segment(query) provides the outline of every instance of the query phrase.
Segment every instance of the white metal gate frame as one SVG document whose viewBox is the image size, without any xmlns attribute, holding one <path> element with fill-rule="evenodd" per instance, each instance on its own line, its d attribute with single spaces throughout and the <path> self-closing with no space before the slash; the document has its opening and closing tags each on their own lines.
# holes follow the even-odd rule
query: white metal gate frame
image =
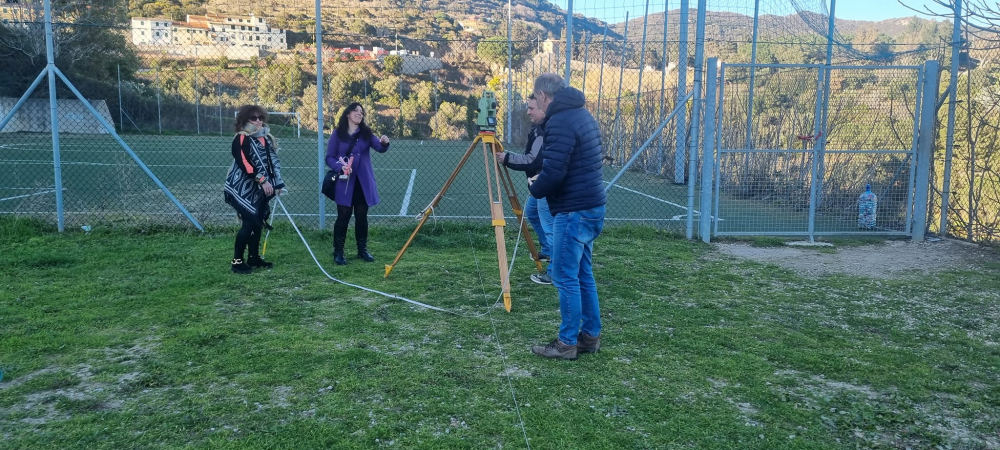
<svg viewBox="0 0 1000 450">
<path fill-rule="evenodd" d="M 901 231 L 822 232 L 823 235 L 905 235 L 922 241 L 926 230 L 930 154 L 933 143 L 934 111 L 938 81 L 938 61 L 928 61 L 922 66 L 830 66 L 818 64 L 717 64 L 712 57 L 707 65 L 709 72 L 706 101 L 706 124 L 704 146 L 702 180 L 702 211 L 712 211 L 711 234 L 716 236 L 737 235 L 766 235 L 807 236 L 811 242 L 817 233 L 815 229 L 817 199 L 822 188 L 825 155 L 830 154 L 903 154 L 908 156 L 910 161 L 905 229 Z M 811 149 L 783 149 L 721 148 L 721 141 L 724 110 L 726 71 L 728 67 L 742 67 L 752 70 L 764 68 L 794 68 L 813 69 L 817 71 L 817 88 L 816 109 L 814 130 L 821 130 L 819 136 L 825 136 L 828 129 L 828 118 L 830 95 L 830 74 L 835 70 L 913 70 L 917 72 L 918 92 L 916 99 L 913 138 L 909 149 L 897 150 L 849 150 L 825 151 L 825 138 L 816 139 Z M 761 152 L 806 153 L 812 157 L 808 229 L 800 232 L 718 231 L 719 203 L 721 192 L 721 159 L 724 154 Z M 708 222 L 703 221 L 699 234 L 705 242 L 710 240 Z M 753 140 L 749 129 L 747 141 Z M 715 206 L 709 210 L 709 204 L 713 200 Z M 712 74 L 720 67 L 717 78 Z M 717 89 L 718 102 L 714 101 Z M 709 189 L 712 195 L 705 195 Z"/>
</svg>

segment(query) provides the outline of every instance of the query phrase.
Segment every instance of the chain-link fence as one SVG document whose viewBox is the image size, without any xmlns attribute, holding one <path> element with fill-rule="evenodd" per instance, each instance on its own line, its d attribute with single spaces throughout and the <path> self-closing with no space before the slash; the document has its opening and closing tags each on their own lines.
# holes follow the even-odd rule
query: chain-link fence
<svg viewBox="0 0 1000 450">
<path fill-rule="evenodd" d="M 324 133 L 329 134 L 345 104 L 358 100 L 367 108 L 369 126 L 394 138 L 391 151 L 374 159 L 383 202 L 370 213 L 380 223 L 408 223 L 438 192 L 477 132 L 475 119 L 479 96 L 487 89 L 497 92 L 498 134 L 508 151 L 521 151 L 530 125 L 523 111 L 534 78 L 542 72 L 566 73 L 566 3 L 405 4 L 381 0 L 362 6 L 322 5 L 323 74 L 317 74 L 313 2 L 294 0 L 272 1 L 268 8 L 242 0 L 215 0 L 188 9 L 156 3 L 107 0 L 81 4 L 53 3 L 54 62 L 81 96 L 57 79 L 55 92 L 60 134 L 52 139 L 46 74 L 33 83 L 46 64 L 41 1 L 4 4 L 6 21 L 0 28 L 0 47 L 8 55 L 9 81 L 0 90 L 0 116 L 7 116 L 27 90 L 26 100 L 2 128 L 2 157 L 15 175 L 0 187 L 0 211 L 56 220 L 58 202 L 68 226 L 98 223 L 186 223 L 231 223 L 232 214 L 222 200 L 221 185 L 229 166 L 234 110 L 252 102 L 267 107 L 291 193 L 284 200 L 307 225 L 320 223 L 317 85 L 323 87 Z M 948 24 L 912 20 L 885 34 L 879 26 L 837 21 L 832 34 L 826 1 L 708 0 L 704 23 L 698 21 L 697 0 L 607 2 L 578 0 L 574 5 L 569 83 L 587 94 L 587 107 L 600 122 L 607 156 L 606 180 L 611 180 L 629 159 L 637 158 L 611 192 L 608 215 L 612 223 L 635 222 L 682 230 L 691 205 L 689 162 L 695 119 L 690 103 L 645 147 L 640 147 L 695 88 L 702 57 L 715 56 L 728 63 L 786 64 L 915 65 L 934 58 L 949 66 L 951 33 Z M 729 111 L 724 114 L 755 132 L 726 138 L 743 143 L 726 148 L 762 148 L 779 141 L 792 150 L 825 128 L 849 137 L 874 121 L 884 125 L 872 140 L 904 142 L 913 135 L 905 134 L 906 81 L 884 89 L 897 101 L 867 115 L 844 102 L 866 103 L 863 76 L 844 77 L 831 86 L 829 121 L 818 128 L 812 121 L 816 95 L 808 81 L 761 76 L 762 68 L 722 87 L 760 100 L 747 103 L 782 109 L 783 113 L 770 116 Z M 949 232 L 978 241 L 996 240 L 998 194 L 993 148 L 997 99 L 990 36 L 969 35 L 968 56 L 960 78 L 952 175 Z M 838 172 L 846 164 L 855 173 L 876 173 L 892 186 L 903 182 L 894 177 L 911 162 L 904 157 L 839 156 L 824 162 L 823 204 L 850 216 L 866 179 Z M 739 167 L 737 186 L 754 186 L 755 195 L 784 199 L 794 211 L 806 179 L 800 158 L 759 158 Z M 490 215 L 478 164 L 465 168 L 436 213 L 439 218 L 485 218 Z M 938 149 L 932 174 L 940 196 L 946 156 Z M 866 150 L 860 136 L 855 145 L 841 140 L 837 151 Z M 940 109 L 939 148 L 943 148 L 946 108 Z"/>
<path fill-rule="evenodd" d="M 997 81 L 1000 76 L 1000 35 L 996 21 L 997 13 L 996 4 L 989 10 L 985 1 L 963 1 L 959 13 L 959 36 L 957 40 L 949 37 L 949 42 L 955 41 L 957 60 L 954 66 L 954 103 L 947 88 L 952 84 L 943 73 L 942 100 L 939 104 L 937 144 L 935 148 L 932 187 L 936 195 L 932 199 L 930 222 L 934 230 L 977 242 L 1000 242 L 1000 146 L 1000 85 Z M 936 11 L 944 17 L 954 17 L 955 2 L 951 1 L 952 11 L 937 5 Z M 946 192 L 948 197 L 946 221 L 941 221 L 942 202 Z M 952 68 L 951 48 L 949 48 L 946 67 Z"/>
<path fill-rule="evenodd" d="M 919 67 L 842 67 L 818 65 L 724 65 L 718 153 L 716 229 L 717 234 L 806 234 L 813 230 L 820 234 L 854 233 L 860 228 L 866 233 L 906 234 L 910 232 L 920 105 L 919 88 L 921 81 Z M 858 226 L 858 186 L 870 186 L 877 197 L 878 226 Z M 827 80 L 840 87 L 829 99 L 823 100 Z M 753 73 L 759 94 L 752 97 L 747 84 L 740 81 L 750 79 Z M 827 130 L 819 136 L 812 130 Z"/>
</svg>

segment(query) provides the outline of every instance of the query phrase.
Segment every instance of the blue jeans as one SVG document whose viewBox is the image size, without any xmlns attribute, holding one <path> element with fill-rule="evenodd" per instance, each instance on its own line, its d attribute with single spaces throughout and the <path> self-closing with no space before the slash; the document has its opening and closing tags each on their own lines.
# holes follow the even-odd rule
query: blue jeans
<svg viewBox="0 0 1000 450">
<path fill-rule="evenodd" d="M 525 215 L 538 237 L 541 248 L 539 254 L 551 256 L 553 227 L 553 222 L 554 218 L 550 213 L 549 207 L 546 199 L 537 199 L 529 195 L 524 208 Z"/>
<path fill-rule="evenodd" d="M 592 251 L 594 242 L 604 227 L 605 207 L 601 206 L 593 209 L 558 214 L 554 217 L 553 230 L 553 248 L 552 259 L 549 270 L 559 294 L 561 321 L 558 339 L 569 345 L 576 345 L 578 334 L 583 332 L 590 336 L 599 336 L 601 329 L 600 313 L 597 290 L 592 268 Z"/>
</svg>

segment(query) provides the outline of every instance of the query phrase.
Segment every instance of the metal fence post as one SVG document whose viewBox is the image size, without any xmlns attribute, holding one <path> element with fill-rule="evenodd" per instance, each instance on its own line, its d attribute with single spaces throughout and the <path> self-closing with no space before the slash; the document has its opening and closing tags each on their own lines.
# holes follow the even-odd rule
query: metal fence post
<svg viewBox="0 0 1000 450">
<path fill-rule="evenodd" d="M 709 58 L 707 62 L 708 66 L 706 101 L 706 105 L 704 117 L 704 134 L 705 138 L 703 142 L 700 202 L 700 211 L 699 234 L 703 242 L 709 243 L 711 226 L 714 219 L 710 212 L 712 208 L 712 194 L 715 154 L 716 132 L 716 99 L 718 75 L 718 58 Z"/>
<path fill-rule="evenodd" d="M 573 16 L 573 0 L 567 0 L 567 16 L 566 39 L 566 57 L 565 80 L 567 86 L 570 86 L 571 72 L 572 50 L 573 36 L 572 38 Z"/>
<path fill-rule="evenodd" d="M 939 230 L 940 236 L 946 236 L 948 231 L 948 215 L 954 142 L 954 136 L 956 115 L 959 62 L 959 51 L 961 44 L 962 0 L 955 0 L 953 25 L 950 76 L 950 85 L 946 145 L 941 200 L 941 206 Z M 969 239 L 973 239 L 970 230 Z"/>
<path fill-rule="evenodd" d="M 324 118 L 323 63 L 322 40 L 321 0 L 315 0 L 315 15 L 316 19 L 315 38 L 316 54 L 317 90 L 317 158 L 318 182 L 317 186 L 318 206 L 318 226 L 320 230 L 324 229 L 325 221 L 325 197 L 321 191 L 324 175 L 325 177 Z"/>
<path fill-rule="evenodd" d="M 755 86 L 757 55 L 757 47 L 759 35 L 759 22 L 760 0 L 755 0 L 751 50 L 750 73 L 748 91 L 748 109 L 746 131 L 745 148 L 749 150 L 755 147 L 753 137 L 753 104 L 755 92 Z"/>
<path fill-rule="evenodd" d="M 625 56 L 627 50 L 628 24 L 629 11 L 626 11 L 625 24 L 622 47 L 620 54 L 621 59 L 620 64 L 619 84 L 616 104 L 615 115 L 613 123 L 614 129 L 611 139 L 612 145 L 611 149 L 607 154 L 613 155 L 620 150 L 617 142 L 625 142 L 621 137 L 622 127 L 620 122 L 621 116 L 621 109 L 622 87 L 624 74 Z M 620 161 L 624 159 L 622 150 L 622 156 L 614 156 Z"/>
<path fill-rule="evenodd" d="M 913 210 L 909 206 L 914 204 L 914 190 L 917 162 L 917 156 L 920 143 L 919 139 L 921 122 L 920 120 L 923 109 L 922 103 L 923 99 L 922 92 L 923 92 L 924 74 L 922 67 L 917 69 L 916 96 L 916 103 L 914 109 L 914 113 L 911 142 L 910 146 L 911 150 L 909 161 L 909 176 L 907 180 L 907 191 L 905 223 L 903 232 L 907 235 L 912 235 L 913 221 Z"/>
<path fill-rule="evenodd" d="M 119 126 L 119 130 L 123 132 L 124 131 L 123 116 L 123 104 L 121 83 L 120 63 L 117 67 L 117 75 L 119 103 L 119 113 L 120 119 Z"/>
<path fill-rule="evenodd" d="M 54 48 L 52 24 L 51 1 L 44 1 L 44 5 L 47 67 L 48 76 L 51 138 L 53 147 L 53 163 L 57 221 L 57 228 L 60 233 L 65 231 L 63 196 L 63 187 L 60 146 L 58 107 L 56 93 L 56 68 L 54 60 Z M 26 98 L 29 93 L 25 93 Z"/>
<path fill-rule="evenodd" d="M 678 102 L 687 95 L 687 87 L 686 82 L 689 23 L 689 0 L 681 0 L 679 27 L 680 38 L 679 43 L 677 96 Z M 685 173 L 684 165 L 686 158 L 686 147 L 687 135 L 686 115 L 682 114 L 677 117 L 675 149 L 674 183 L 680 184 L 684 183 Z"/>
<path fill-rule="evenodd" d="M 592 35 L 589 35 L 585 30 L 584 35 L 584 56 L 583 60 L 584 64 L 582 82 L 582 90 L 586 95 L 586 80 L 588 67 L 589 51 L 589 46 Z"/>
<path fill-rule="evenodd" d="M 664 2 L 663 23 L 663 34 L 661 54 L 661 86 L 659 112 L 659 119 L 662 120 L 664 116 L 665 100 L 666 93 L 665 88 L 665 81 L 668 68 L 667 37 L 668 27 L 668 14 L 669 6 L 667 1 Z M 663 174 L 663 167 L 666 142 L 662 134 L 659 139 L 659 148 L 656 167 L 656 174 Z"/>
<path fill-rule="evenodd" d="M 702 83 L 704 68 L 704 50 L 707 0 L 698 0 L 696 35 L 696 47 L 694 79 L 693 89 L 694 101 L 692 107 L 692 119 L 689 149 L 688 166 L 688 188 L 686 232 L 686 236 L 689 240 L 693 238 L 693 213 L 695 204 L 694 200 L 695 186 L 697 182 L 698 144 L 701 137 L 700 125 L 702 110 Z"/>
<path fill-rule="evenodd" d="M 929 194 L 929 183 L 930 161 L 934 140 L 935 116 L 935 108 L 939 79 L 939 62 L 931 59 L 924 64 L 924 77 L 922 107 L 920 119 L 920 132 L 917 159 L 917 170 L 914 197 L 914 224 L 912 238 L 916 241 L 924 241 L 927 224 L 927 217 Z"/>
<path fill-rule="evenodd" d="M 162 123 L 161 100 L 161 87 L 159 77 L 159 64 L 156 67 L 156 82 L 157 90 L 156 88 L 157 102 L 157 118 L 158 124 L 159 134 L 162 134 Z"/>
<path fill-rule="evenodd" d="M 814 241 L 815 223 L 816 214 L 818 203 L 818 190 L 821 184 L 818 180 L 819 176 L 819 160 L 823 157 L 820 149 L 822 140 L 826 139 L 823 119 L 825 109 L 828 105 L 824 101 L 825 97 L 823 94 L 826 84 L 826 79 L 830 74 L 829 66 L 820 66 L 817 70 L 817 89 L 816 104 L 814 116 L 814 135 L 810 172 L 810 195 L 807 230 L 810 243 Z"/>
<path fill-rule="evenodd" d="M 600 123 L 601 120 L 601 111 L 603 92 L 603 79 L 605 63 L 607 36 L 608 27 L 606 24 L 602 43 L 599 79 L 598 96 L 597 109 L 597 118 Z"/>
<path fill-rule="evenodd" d="M 645 63 L 644 59 L 645 55 L 645 46 L 647 34 L 648 14 L 649 0 L 646 1 L 643 22 L 643 29 L 642 42 L 640 46 L 640 53 L 639 72 L 637 88 L 635 92 L 635 111 L 633 127 L 633 132 L 631 136 L 633 146 L 637 140 L 638 126 L 641 115 L 642 82 Z"/>
<path fill-rule="evenodd" d="M 821 138 L 817 140 L 817 169 L 816 176 L 813 181 L 818 185 L 812 202 L 818 210 L 824 203 L 824 185 L 826 177 L 826 144 L 828 140 L 831 91 L 833 47 L 835 40 L 836 0 L 830 0 L 826 61 L 825 66 L 826 71 L 823 92 L 823 115 L 821 125 Z M 814 217 L 810 226 L 814 228 Z M 811 231 L 810 240 L 814 238 Z"/>
<path fill-rule="evenodd" d="M 513 51 L 512 42 L 512 16 L 511 1 L 508 0 L 507 11 L 507 30 L 508 52 L 507 77 L 508 81 L 506 101 L 505 109 L 507 110 L 506 119 L 504 130 L 505 139 L 507 144 L 511 144 L 511 133 L 510 129 L 513 123 L 512 114 L 513 82 L 512 75 L 513 71 L 512 62 L 512 55 Z M 568 86 L 568 77 L 567 84 Z"/>
<path fill-rule="evenodd" d="M 223 129 L 222 97 L 221 80 L 221 75 L 222 69 L 221 66 L 217 74 L 217 82 L 216 91 L 218 98 L 218 105 L 219 127 L 220 136 L 224 136 Z"/>
<path fill-rule="evenodd" d="M 194 72 L 195 99 L 196 115 L 196 131 L 200 136 L 200 95 L 198 89 L 198 63 L 199 62 L 195 61 Z"/>
<path fill-rule="evenodd" d="M 714 167 L 713 171 L 715 179 L 713 187 L 713 197 L 715 200 L 712 212 L 713 218 L 716 219 L 720 217 L 720 211 L 722 176 L 721 171 L 723 142 L 721 137 L 724 132 L 725 120 L 725 107 L 726 65 L 722 63 L 719 72 L 718 94 L 716 103 L 717 113 L 717 118 L 716 137 L 713 143 L 716 154 L 712 163 Z M 713 220 L 711 232 L 718 236 L 719 230 L 719 220 Z"/>
</svg>

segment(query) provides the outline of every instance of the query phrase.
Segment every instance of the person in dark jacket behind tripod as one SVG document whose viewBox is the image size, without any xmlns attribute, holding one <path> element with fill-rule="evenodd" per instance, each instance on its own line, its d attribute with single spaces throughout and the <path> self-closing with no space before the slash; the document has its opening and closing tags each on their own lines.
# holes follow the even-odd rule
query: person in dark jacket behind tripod
<svg viewBox="0 0 1000 450">
<path fill-rule="evenodd" d="M 498 162 L 511 169 L 525 172 L 529 186 L 533 183 L 541 169 L 543 158 L 541 154 L 544 143 L 543 131 L 540 125 L 545 117 L 545 111 L 539 108 L 535 97 L 533 93 L 528 97 L 527 114 L 534 127 L 529 132 L 524 154 L 518 154 L 507 152 L 495 154 Z M 549 261 L 552 247 L 552 233 L 553 217 L 550 213 L 546 198 L 537 199 L 529 195 L 523 212 L 538 236 L 541 249 L 538 257 L 543 261 Z M 539 284 L 552 285 L 552 280 L 548 273 L 531 274 L 530 279 Z"/>
<path fill-rule="evenodd" d="M 286 187 L 281 177 L 281 163 L 278 157 L 276 143 L 266 124 L 267 112 L 260 105 L 245 105 L 238 110 L 234 125 L 236 133 L 231 144 L 231 151 L 234 161 L 229 170 L 224 189 L 224 200 L 234 208 L 243 225 L 237 234 L 234 246 L 234 255 L 231 265 L 231 272 L 242 274 L 252 273 L 252 268 L 271 268 L 273 264 L 262 259 L 259 254 L 261 232 L 271 212 L 269 205 L 269 200 Z M 248 257 L 244 261 L 244 253 L 248 249 Z"/>
</svg>

